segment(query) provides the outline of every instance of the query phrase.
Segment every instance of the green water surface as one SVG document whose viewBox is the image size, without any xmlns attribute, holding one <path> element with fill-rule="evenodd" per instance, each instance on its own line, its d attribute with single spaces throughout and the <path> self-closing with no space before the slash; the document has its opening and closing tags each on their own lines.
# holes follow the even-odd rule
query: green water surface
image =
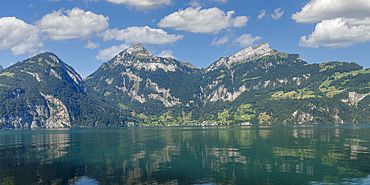
<svg viewBox="0 0 370 185">
<path fill-rule="evenodd" d="M 345 125 L 337 126 L 333 125 L 305 126 L 248 126 L 226 127 L 167 127 L 145 128 L 73 129 L 38 130 L 6 130 L 0 131 L 0 184 L 177 184 L 370 184 L 370 125 L 364 124 L 353 126 Z"/>
</svg>

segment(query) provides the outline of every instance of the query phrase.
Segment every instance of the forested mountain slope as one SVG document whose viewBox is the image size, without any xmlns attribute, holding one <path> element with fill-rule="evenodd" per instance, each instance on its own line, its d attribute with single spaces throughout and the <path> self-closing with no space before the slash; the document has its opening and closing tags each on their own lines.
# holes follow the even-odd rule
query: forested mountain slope
<svg viewBox="0 0 370 185">
<path fill-rule="evenodd" d="M 131 120 L 129 112 L 120 111 L 113 106 L 108 106 L 101 97 L 95 96 L 79 75 L 75 72 L 73 68 L 61 61 L 57 56 L 52 53 L 44 53 L 35 56 L 22 62 L 19 62 L 7 68 L 0 71 L 0 128 L 54 128 L 80 126 L 95 126 L 122 125 Z"/>
<path fill-rule="evenodd" d="M 330 62 L 319 64 L 310 64 L 300 59 L 299 55 L 282 53 L 272 49 L 266 42 L 256 47 L 248 47 L 228 57 L 221 58 L 205 69 L 197 68 L 188 63 L 169 58 L 154 57 L 140 43 L 122 52 L 111 60 L 105 63 L 95 72 L 86 79 L 86 83 L 112 104 L 116 104 L 123 109 L 131 110 L 133 116 L 144 119 L 144 123 L 149 125 L 164 124 L 242 124 L 304 124 L 327 123 L 347 123 L 370 122 L 369 109 L 370 100 L 367 96 L 370 91 L 369 79 L 370 71 L 354 63 L 338 62 Z"/>
<path fill-rule="evenodd" d="M 329 62 L 318 64 L 310 64 L 300 59 L 299 54 L 286 54 L 273 49 L 265 42 L 255 47 L 248 47 L 228 57 L 222 57 L 206 68 L 197 68 L 188 63 L 170 58 L 155 57 L 140 44 L 131 47 L 120 53 L 83 80 L 72 67 L 63 62 L 53 53 L 43 53 L 13 65 L 0 71 L 0 128 L 40 128 L 130 126 L 149 125 L 252 124 L 289 124 L 370 123 L 370 70 L 362 67 L 355 63 L 339 62 Z"/>
</svg>

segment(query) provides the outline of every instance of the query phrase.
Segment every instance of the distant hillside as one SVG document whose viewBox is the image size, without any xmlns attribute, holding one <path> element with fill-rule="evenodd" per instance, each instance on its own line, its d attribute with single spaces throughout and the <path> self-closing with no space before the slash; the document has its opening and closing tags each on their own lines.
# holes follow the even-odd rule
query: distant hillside
<svg viewBox="0 0 370 185">
<path fill-rule="evenodd" d="M 83 81 L 73 68 L 62 62 L 54 53 L 43 53 L 9 67 L 0 71 L 0 128 L 49 128 L 72 127 L 105 127 L 154 125 L 205 125 L 238 124 L 246 125 L 255 124 L 317 124 L 340 123 L 370 123 L 370 71 L 355 63 L 339 62 L 329 62 L 318 64 L 310 64 L 300 59 L 299 54 L 286 54 L 270 48 L 267 42 L 255 47 L 248 47 L 228 57 L 221 58 L 206 68 L 197 68 L 189 63 L 169 58 L 155 57 L 140 44 L 136 45 L 121 52 L 111 60 L 103 64 Z"/>
</svg>

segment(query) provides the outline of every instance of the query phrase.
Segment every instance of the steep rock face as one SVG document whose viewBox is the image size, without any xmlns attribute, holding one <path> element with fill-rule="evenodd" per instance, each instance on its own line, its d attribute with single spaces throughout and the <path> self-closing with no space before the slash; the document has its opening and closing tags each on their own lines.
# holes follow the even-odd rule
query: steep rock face
<svg viewBox="0 0 370 185">
<path fill-rule="evenodd" d="M 250 59 L 257 56 L 260 57 L 266 56 L 271 54 L 272 50 L 269 45 L 268 43 L 263 43 L 258 46 L 253 48 L 250 46 L 234 54 L 229 57 L 227 63 L 229 67 L 232 63 Z"/>
<path fill-rule="evenodd" d="M 52 53 L 47 52 L 35 56 L 31 58 L 15 64 L 0 72 L 0 128 L 56 128 L 77 126 L 85 124 L 93 124 L 103 117 L 106 110 L 116 114 L 114 109 L 109 107 L 103 103 L 99 102 L 101 99 L 93 96 L 90 92 L 89 88 L 75 70 L 60 60 L 57 56 Z"/>
<path fill-rule="evenodd" d="M 0 81 L 3 85 L 0 91 L 1 94 L 6 95 L 0 98 L 4 109 L 0 113 L 0 127 L 9 128 L 52 128 L 71 127 L 71 117 L 68 109 L 62 101 L 50 94 L 55 94 L 55 90 L 60 89 L 58 92 L 69 91 L 63 84 L 65 84 L 70 87 L 75 87 L 77 91 L 81 91 L 85 90 L 85 87 L 81 77 L 69 66 L 63 62 L 56 56 L 52 53 L 43 53 L 27 60 L 18 63 L 4 70 L 5 74 L 12 74 L 7 76 L 1 76 Z M 12 104 L 18 106 L 14 109 Z M 72 82 L 72 86 L 67 84 Z"/>
<path fill-rule="evenodd" d="M 359 94 L 355 92 L 349 92 L 349 100 L 352 105 L 356 105 L 367 96 L 370 95 L 370 93 L 364 94 Z"/>
<path fill-rule="evenodd" d="M 3 66 L 1 64 L 0 66 L 0 70 L 3 70 Z"/>
<path fill-rule="evenodd" d="M 149 50 L 145 49 L 142 45 L 143 44 L 138 44 L 134 46 L 127 49 L 119 54 L 110 62 L 110 67 L 113 63 L 114 66 L 120 65 L 128 67 L 132 67 L 138 70 L 153 71 L 160 69 L 164 70 L 166 72 L 171 71 L 173 72 L 180 67 L 170 59 L 158 57 L 153 57 Z"/>
<path fill-rule="evenodd" d="M 244 91 L 248 90 L 244 85 L 239 88 L 238 91 L 232 92 L 234 93 L 228 92 L 228 89 L 223 86 L 225 85 L 220 85 L 217 90 L 213 91 L 212 94 L 209 95 L 207 99 L 211 102 L 215 102 L 219 100 L 226 101 L 233 101 L 239 97 Z"/>
<path fill-rule="evenodd" d="M 56 64 L 58 64 L 66 71 L 68 75 L 76 84 L 81 85 L 84 83 L 82 79 L 78 73 L 71 67 L 69 66 L 65 63 L 61 61 L 58 57 L 53 54 L 49 53 L 51 54 L 48 54 L 48 57 L 53 60 Z M 65 79 L 66 81 L 66 78 L 64 78 L 60 75 L 59 75 L 52 69 L 50 69 L 50 72 L 56 77 L 60 79 Z"/>
<path fill-rule="evenodd" d="M 50 95 L 45 95 L 40 93 L 45 99 L 47 105 L 27 105 L 28 109 L 22 114 L 18 116 L 2 118 L 1 117 L 0 122 L 3 128 L 14 128 L 18 129 L 39 128 L 58 128 L 71 127 L 71 120 L 70 115 L 66 106 L 58 99 Z"/>
<path fill-rule="evenodd" d="M 228 57 L 219 59 L 218 61 L 211 65 L 207 68 L 207 72 L 212 71 L 218 69 L 222 66 L 228 67 L 229 69 L 231 65 L 241 61 L 246 61 L 252 59 L 256 59 L 261 57 L 266 56 L 271 54 L 273 50 L 270 47 L 268 43 L 263 43 L 258 46 L 253 48 L 250 46 Z"/>
<path fill-rule="evenodd" d="M 0 124 L 1 128 L 13 128 L 17 129 L 30 128 L 38 128 L 39 126 L 37 123 L 37 121 L 33 121 L 33 117 L 31 115 L 27 114 L 23 114 L 23 115 L 11 117 L 3 118 L 0 119 Z"/>
<path fill-rule="evenodd" d="M 105 95 L 108 100 L 115 100 L 115 103 L 120 103 L 126 106 L 133 107 L 129 104 L 135 104 L 136 101 L 151 107 L 170 107 L 183 104 L 192 101 L 194 102 L 196 98 L 191 96 L 201 90 L 196 84 L 196 79 L 190 79 L 203 73 L 203 70 L 195 67 L 188 63 L 175 60 L 171 58 L 155 57 L 151 55 L 150 51 L 144 48 L 140 43 L 127 49 L 119 54 L 111 60 L 105 63 L 95 72 L 88 77 L 85 82 L 93 87 L 97 92 Z"/>
<path fill-rule="evenodd" d="M 51 95 L 46 95 L 42 93 L 40 93 L 46 100 L 49 111 L 49 115 L 45 123 L 44 127 L 47 128 L 54 128 L 71 127 L 71 120 L 69 112 L 67 108 L 63 103 L 63 102 L 56 98 L 55 98 Z"/>
<path fill-rule="evenodd" d="M 138 122 L 148 124 L 191 124 L 195 122 L 205 124 L 299 124 L 368 122 L 370 111 L 370 87 L 368 82 L 370 71 L 354 63 L 336 62 L 329 62 L 321 64 L 310 64 L 301 60 L 298 54 L 287 54 L 272 50 L 266 42 L 256 47 L 248 47 L 226 58 L 222 58 L 204 69 L 197 68 L 188 63 L 169 58 L 155 57 L 140 44 L 127 49 L 103 65 L 95 72 L 83 80 L 74 70 L 51 53 L 44 53 L 0 71 L 0 127 L 15 128 L 34 128 L 41 127 L 48 128 L 82 126 L 136 126 Z"/>
<path fill-rule="evenodd" d="M 267 78 L 260 78 L 260 72 L 265 72 L 271 68 L 276 69 L 276 66 L 290 65 L 290 61 L 293 61 L 300 65 L 306 64 L 300 60 L 299 56 L 293 55 L 292 56 L 272 50 L 268 43 L 263 43 L 256 47 L 248 47 L 228 57 L 221 59 L 205 69 L 194 68 L 191 64 L 184 62 L 180 62 L 173 59 L 152 56 L 149 50 L 145 49 L 140 43 L 120 53 L 111 60 L 105 63 L 95 72 L 88 77 L 85 82 L 91 86 L 98 92 L 102 93 L 108 99 L 132 108 L 139 107 L 133 104 L 136 100 L 141 104 L 151 104 L 150 107 L 157 106 L 163 106 L 160 110 L 166 107 L 186 106 L 189 107 L 194 106 L 201 107 L 210 102 L 215 102 L 219 101 L 228 102 L 232 102 L 236 100 L 246 91 L 262 89 L 267 89 L 271 87 L 282 86 L 282 81 L 285 85 L 289 82 L 285 76 L 273 79 Z M 302 80 L 298 78 L 291 77 L 290 83 L 300 84 Z M 302 76 L 302 79 L 307 79 Z"/>
<path fill-rule="evenodd" d="M 263 43 L 255 48 L 248 47 L 226 58 L 223 58 L 213 64 L 205 70 L 200 69 L 186 63 L 167 58 L 157 57 L 153 57 L 149 51 L 139 44 L 127 49 L 119 54 L 110 61 L 106 63 L 100 68 L 106 70 L 104 72 L 100 69 L 88 77 L 87 83 L 92 86 L 100 89 L 104 85 L 112 86 L 116 80 L 114 87 L 129 95 L 133 100 L 137 100 L 141 103 L 149 102 L 150 98 L 161 101 L 165 107 L 170 107 L 176 105 L 186 105 L 191 101 L 200 103 L 214 102 L 219 100 L 226 101 L 233 101 L 239 97 L 243 92 L 249 89 L 244 85 L 230 88 L 222 75 L 213 80 L 211 84 L 207 81 L 211 78 L 208 73 L 215 71 L 217 72 L 219 67 L 223 66 L 229 68 L 228 74 L 234 82 L 234 70 L 230 69 L 234 63 L 256 60 L 265 56 L 271 55 L 273 52 L 268 43 Z M 194 97 L 183 99 L 176 93 L 187 93 L 185 92 L 174 92 L 178 85 L 174 86 L 167 84 L 181 83 L 181 81 L 174 82 L 171 76 L 178 76 L 179 74 L 184 83 L 179 85 L 187 85 L 192 86 L 184 90 L 193 89 L 189 95 Z M 273 64 L 269 63 L 258 66 L 263 69 L 266 69 Z M 188 79 L 183 78 L 183 73 L 187 73 Z M 165 89 L 167 93 L 158 90 L 158 88 Z M 267 87 L 269 81 L 261 86 Z M 104 91 L 111 93 L 105 86 Z M 118 80 L 118 76 L 114 73 L 118 73 L 121 77 Z M 161 80 L 159 77 L 151 78 L 154 76 L 162 76 Z M 103 80 L 107 83 L 98 84 Z M 207 79 L 204 83 L 202 79 Z M 241 79 L 235 79 L 237 82 Z M 189 81 L 194 83 L 188 84 Z M 109 67 L 109 72 L 106 71 Z"/>
<path fill-rule="evenodd" d="M 140 43 L 136 44 L 136 45 L 129 48 L 125 50 L 126 53 L 131 54 L 131 55 L 136 53 L 137 55 L 147 57 L 152 57 L 152 56 L 151 52 L 147 49 L 145 49 L 141 43 Z"/>
<path fill-rule="evenodd" d="M 133 114 L 140 113 L 144 118 L 148 116 L 157 117 L 165 121 L 174 117 L 187 117 L 183 120 L 191 120 L 196 109 L 199 116 L 208 111 L 216 110 L 220 107 L 212 107 L 215 103 L 221 107 L 230 103 L 237 104 L 241 102 L 254 102 L 254 93 L 259 92 L 270 92 L 280 88 L 306 85 L 304 84 L 313 79 L 310 73 L 300 69 L 304 67 L 307 63 L 301 60 L 298 54 L 289 55 L 272 50 L 267 42 L 255 47 L 248 47 L 228 57 L 220 59 L 205 69 L 194 68 L 190 63 L 176 61 L 172 59 L 152 56 L 149 51 L 139 44 L 125 50 L 109 61 L 105 63 L 85 80 L 87 84 L 94 88 L 96 92 L 105 96 L 106 100 L 123 107 L 133 109 Z M 241 120 L 247 121 L 252 117 L 241 114 Z M 284 99 L 284 93 L 281 98 L 277 95 L 274 99 Z M 180 112 L 181 116 L 173 114 Z M 285 71 L 290 67 L 289 72 Z M 302 95 L 309 98 L 309 95 Z"/>
</svg>

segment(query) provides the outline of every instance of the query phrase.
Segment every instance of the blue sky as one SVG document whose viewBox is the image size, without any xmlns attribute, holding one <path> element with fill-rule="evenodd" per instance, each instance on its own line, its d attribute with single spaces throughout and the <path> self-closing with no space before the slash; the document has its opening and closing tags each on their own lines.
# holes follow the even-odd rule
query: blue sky
<svg viewBox="0 0 370 185">
<path fill-rule="evenodd" d="M 84 77 L 95 71 L 102 63 L 107 61 L 126 48 L 140 42 L 156 56 L 174 57 L 178 60 L 190 62 L 197 67 L 206 67 L 221 57 L 226 57 L 250 45 L 255 46 L 263 42 L 268 42 L 272 48 L 282 52 L 300 54 L 302 59 L 310 63 L 319 63 L 329 61 L 337 61 L 356 62 L 366 68 L 370 68 L 370 0 L 364 0 L 351 1 L 345 0 L 13 0 L 15 1 L 0 1 L 0 65 L 7 67 L 41 52 L 52 51 Z"/>
</svg>

